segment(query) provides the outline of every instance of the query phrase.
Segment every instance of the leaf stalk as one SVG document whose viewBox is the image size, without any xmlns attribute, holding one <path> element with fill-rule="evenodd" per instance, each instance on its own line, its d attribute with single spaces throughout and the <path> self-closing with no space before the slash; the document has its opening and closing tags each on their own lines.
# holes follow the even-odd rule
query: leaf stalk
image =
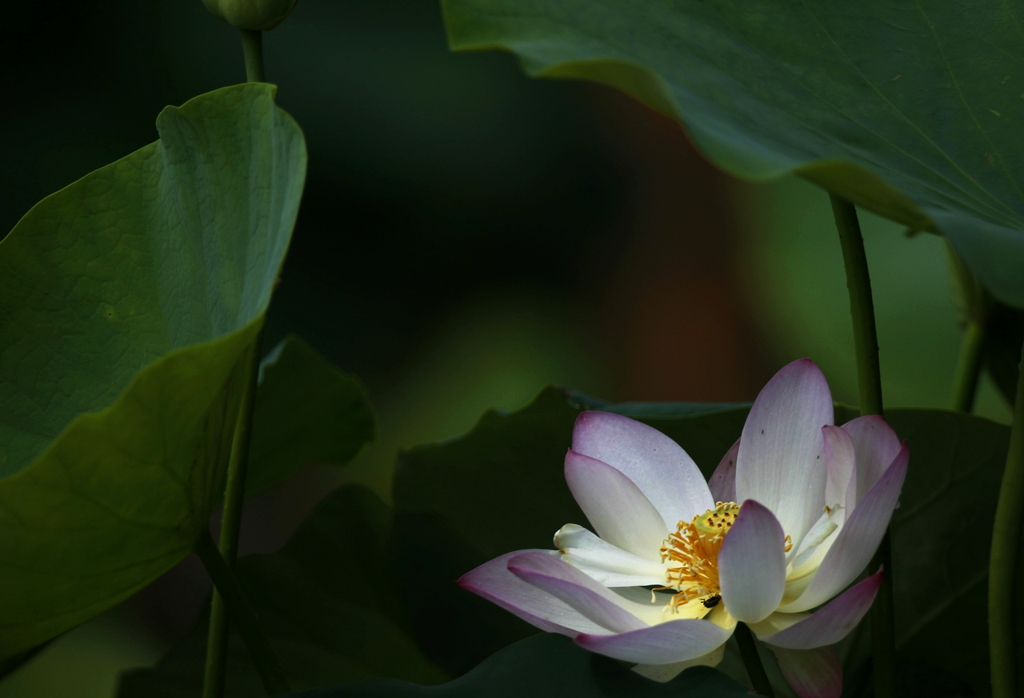
<svg viewBox="0 0 1024 698">
<path fill-rule="evenodd" d="M 972 319 L 966 325 L 961 343 L 960 353 L 954 381 L 953 410 L 969 413 L 973 410 L 977 390 L 981 374 L 987 336 L 987 330 L 984 322 Z"/>
<path fill-rule="evenodd" d="M 883 415 L 883 405 L 877 332 L 868 264 L 856 208 L 852 202 L 830 193 L 830 199 L 842 249 L 850 303 L 857 367 L 860 409 L 862 415 Z M 876 698 L 896 698 L 895 643 L 891 547 L 890 533 L 886 531 L 871 566 L 874 570 L 883 565 L 886 572 L 871 609 L 871 630 L 873 650 L 873 679 Z"/>
<path fill-rule="evenodd" d="M 249 610 L 250 619 L 238 618 L 237 613 L 246 614 L 247 604 L 228 597 L 237 587 L 232 571 L 236 559 L 245 491 L 245 484 L 255 400 L 257 391 L 263 331 L 262 326 L 254 341 L 249 362 L 249 372 L 235 429 L 228 468 L 220 535 L 219 552 L 205 536 L 196 549 L 216 586 L 211 603 L 203 698 L 223 698 L 225 687 L 228 644 L 228 627 L 229 615 L 235 621 L 262 675 L 264 660 L 256 655 L 260 648 L 270 649 L 255 620 L 255 615 Z M 259 636 L 253 645 L 242 625 L 245 624 Z M 272 686 L 264 679 L 265 686 L 270 694 Z M 207 543 L 216 555 L 203 548 Z M 281 685 L 274 683 L 275 690 L 280 690 Z M 272 664 L 276 666 L 276 661 L 271 654 Z"/>
<path fill-rule="evenodd" d="M 233 572 L 227 562 L 208 535 L 203 535 L 197 543 L 196 550 L 216 587 L 218 597 L 222 599 L 248 649 L 266 691 L 270 696 L 290 693 L 288 682 L 272 648 L 261 628 L 257 615 L 242 591 Z M 204 698 L 210 695 L 211 690 L 216 689 L 223 695 L 223 664 L 221 665 L 221 683 L 219 687 L 204 683 Z M 210 669 L 208 664 L 207 677 Z"/>
<path fill-rule="evenodd" d="M 996 509 L 989 568 L 988 615 L 992 694 L 993 698 L 1016 698 L 1020 669 L 1016 663 L 1014 629 L 1014 597 L 1017 560 L 1024 524 L 1024 376 L 1019 373 L 1015 400 L 1013 421 L 1007 460 Z M 1024 347 L 1022 347 L 1022 362 L 1019 368 L 1024 369 Z"/>
</svg>

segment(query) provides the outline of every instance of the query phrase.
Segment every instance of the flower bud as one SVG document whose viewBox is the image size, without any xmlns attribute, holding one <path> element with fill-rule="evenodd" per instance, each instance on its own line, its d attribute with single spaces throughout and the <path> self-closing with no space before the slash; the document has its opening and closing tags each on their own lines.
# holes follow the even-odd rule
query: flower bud
<svg viewBox="0 0 1024 698">
<path fill-rule="evenodd" d="M 272 29 L 285 19 L 295 6 L 297 0 L 202 0 L 212 14 L 225 20 L 230 24 L 240 29 L 255 31 L 264 31 Z"/>
</svg>

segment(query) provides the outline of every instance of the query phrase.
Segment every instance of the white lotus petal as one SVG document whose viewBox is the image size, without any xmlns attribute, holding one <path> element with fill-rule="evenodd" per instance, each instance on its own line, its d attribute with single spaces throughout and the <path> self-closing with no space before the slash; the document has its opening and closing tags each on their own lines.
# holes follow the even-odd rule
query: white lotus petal
<svg viewBox="0 0 1024 698">
<path fill-rule="evenodd" d="M 813 571 L 800 569 L 814 557 L 818 557 L 818 565 L 834 538 L 834 534 L 838 527 L 830 513 L 824 513 L 804 537 L 798 546 L 794 546 L 787 557 L 787 563 L 791 563 L 794 578 Z M 823 546 L 827 541 L 828 545 Z M 816 564 L 813 569 L 817 568 Z"/>
<path fill-rule="evenodd" d="M 718 557 L 718 568 L 722 600 L 729 613 L 738 620 L 753 623 L 761 620 L 775 610 L 783 596 L 786 576 L 785 545 L 782 527 L 771 511 L 754 500 L 746 500 L 741 506 L 739 514 L 723 541 Z"/>
<path fill-rule="evenodd" d="M 612 632 L 627 632 L 648 626 L 625 607 L 630 603 L 618 596 L 583 573 L 556 557 L 543 553 L 528 552 L 509 558 L 507 565 L 510 572 L 524 581 L 560 600 L 594 622 Z"/>
<path fill-rule="evenodd" d="M 633 481 L 615 468 L 601 461 L 570 450 L 565 458 L 565 477 L 571 492 L 599 536 L 611 544 L 646 559 L 660 562 L 660 548 L 669 531 L 661 515 Z"/>
<path fill-rule="evenodd" d="M 573 524 L 566 524 L 555 534 L 554 543 L 562 554 L 562 559 L 603 585 L 609 587 L 654 586 L 665 584 L 666 579 L 665 568 L 662 563 L 639 557 L 615 546 L 602 539 L 584 527 Z"/>
<path fill-rule="evenodd" d="M 860 621 L 870 608 L 878 589 L 882 582 L 884 572 L 880 570 L 873 575 L 863 580 L 832 600 L 827 604 L 813 613 L 771 633 L 762 635 L 767 628 L 757 628 L 760 639 L 773 646 L 791 649 L 812 649 L 834 644 L 843 639 Z M 796 616 L 800 614 L 777 613 L 773 616 Z"/>
<path fill-rule="evenodd" d="M 709 480 L 708 485 L 712 496 L 716 502 L 736 502 L 736 464 L 739 448 L 739 440 L 737 440 L 722 459 Z"/>
<path fill-rule="evenodd" d="M 820 515 L 824 505 L 824 494 L 827 472 L 823 456 L 822 426 L 833 424 L 833 405 L 830 390 L 819 368 L 810 360 L 802 359 L 785 366 L 769 382 L 756 399 L 746 422 L 741 436 L 736 467 L 736 492 L 738 500 L 755 499 L 774 513 L 793 541 L 800 541 Z"/>
<path fill-rule="evenodd" d="M 623 416 L 597 411 L 585 411 L 577 419 L 573 435 L 572 450 L 611 465 L 632 480 L 661 514 L 668 530 L 675 530 L 677 522 L 690 520 L 695 516 L 715 506 L 704 478 L 697 466 L 681 447 L 671 439 L 652 427 Z"/>
<path fill-rule="evenodd" d="M 854 444 L 849 434 L 840 427 L 826 426 L 822 430 L 827 473 L 825 495 L 825 508 L 837 525 L 845 521 L 856 502 L 856 468 Z"/>
<path fill-rule="evenodd" d="M 888 423 L 879 415 L 869 415 L 854 419 L 841 426 L 850 436 L 853 442 L 857 461 L 856 501 L 860 500 L 878 480 L 895 458 L 901 449 L 901 442 Z"/>
<path fill-rule="evenodd" d="M 459 586 L 484 598 L 507 610 L 543 631 L 563 634 L 572 637 L 580 632 L 591 633 L 608 633 L 605 628 L 584 616 L 566 603 L 546 593 L 513 575 L 508 569 L 507 564 L 510 559 L 527 552 L 533 552 L 548 555 L 558 555 L 554 551 L 522 550 L 506 554 L 487 562 L 462 576 L 458 581 Z"/>
<path fill-rule="evenodd" d="M 909 455 L 909 451 L 905 443 L 900 452 L 885 473 L 859 503 L 836 537 L 807 588 L 796 600 L 780 607 L 780 611 L 800 611 L 810 609 L 823 603 L 850 584 L 868 563 L 881 541 L 899 497 L 905 477 Z"/>
<path fill-rule="evenodd" d="M 706 620 L 671 620 L 648 628 L 612 635 L 579 634 L 575 639 L 578 644 L 592 651 L 621 660 L 645 664 L 671 664 L 690 660 L 707 654 L 726 642 L 733 631 Z"/>
<path fill-rule="evenodd" d="M 707 666 L 712 667 L 716 666 L 722 661 L 725 650 L 725 643 L 708 653 L 690 660 L 671 664 L 639 664 L 633 667 L 633 671 L 647 678 L 660 682 L 670 681 L 683 671 L 689 668 L 697 666 Z"/>
</svg>

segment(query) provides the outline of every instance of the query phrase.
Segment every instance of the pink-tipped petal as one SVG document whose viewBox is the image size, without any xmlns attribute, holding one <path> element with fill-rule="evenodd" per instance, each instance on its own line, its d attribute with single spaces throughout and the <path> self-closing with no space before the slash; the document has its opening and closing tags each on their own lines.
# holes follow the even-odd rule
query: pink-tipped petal
<svg viewBox="0 0 1024 698">
<path fill-rule="evenodd" d="M 837 524 L 845 520 L 852 510 L 856 502 L 856 468 L 854 444 L 849 434 L 840 427 L 828 426 L 822 428 L 827 476 L 825 494 L 825 505 Z M 841 508 L 843 512 L 836 512 Z"/>
<path fill-rule="evenodd" d="M 842 691 L 842 669 L 837 653 L 833 647 L 824 647 L 812 650 L 794 650 L 779 648 L 772 648 L 778 661 L 779 667 L 788 683 L 800 698 L 840 698 Z"/>
<path fill-rule="evenodd" d="M 742 431 L 736 467 L 736 494 L 738 500 L 754 499 L 771 510 L 794 541 L 799 541 L 819 517 L 824 505 L 824 492 L 827 472 L 823 456 L 822 426 L 833 424 L 833 403 L 828 385 L 820 369 L 808 359 L 802 359 L 783 367 L 768 383 L 755 400 Z"/>
<path fill-rule="evenodd" d="M 576 643 L 594 652 L 625 661 L 646 664 L 668 664 L 687 661 L 707 654 L 721 645 L 731 636 L 734 628 L 725 628 L 706 620 L 683 619 L 665 622 L 648 628 L 612 635 L 579 634 L 575 639 Z"/>
<path fill-rule="evenodd" d="M 722 601 L 729 613 L 738 620 L 750 623 L 761 621 L 775 610 L 782 598 L 786 579 L 785 538 L 781 525 L 771 511 L 755 501 L 747 500 L 741 506 L 739 514 L 723 541 L 718 557 L 718 567 Z"/>
<path fill-rule="evenodd" d="M 645 559 L 614 546 L 583 527 L 573 524 L 566 524 L 555 534 L 554 543 L 561 553 L 564 561 L 583 572 L 606 587 L 658 586 L 664 584 L 666 580 L 664 567 L 661 563 Z"/>
<path fill-rule="evenodd" d="M 633 481 L 660 513 L 669 529 L 674 531 L 678 521 L 689 519 L 715 506 L 703 476 L 694 462 L 678 444 L 654 428 L 627 417 L 604 412 L 586 411 L 578 416 L 573 435 L 572 450 L 611 465 Z"/>
<path fill-rule="evenodd" d="M 601 461 L 570 450 L 565 458 L 565 477 L 571 492 L 599 536 L 613 545 L 646 559 L 660 562 L 660 548 L 670 529 L 659 512 L 632 480 L 615 468 Z"/>
<path fill-rule="evenodd" d="M 552 551 L 524 550 L 505 554 L 486 563 L 463 575 L 458 581 L 459 586 L 488 600 L 544 631 L 558 633 L 572 637 L 581 632 L 590 633 L 607 633 L 606 629 L 583 615 L 562 601 L 518 578 L 508 570 L 508 561 L 521 554 L 531 552 L 550 555 Z"/>
<path fill-rule="evenodd" d="M 825 555 L 813 579 L 801 596 L 794 601 L 780 608 L 784 613 L 807 610 L 823 603 L 850 584 L 869 562 L 887 529 L 893 511 L 897 504 L 905 478 L 909 456 L 909 450 L 904 442 L 902 449 L 887 470 L 857 505 Z"/>
<path fill-rule="evenodd" d="M 851 420 L 842 426 L 852 439 L 856 455 L 857 468 L 856 485 L 856 501 L 860 500 L 878 480 L 898 454 L 901 448 L 901 442 L 885 419 L 877 415 L 869 415 Z"/>
<path fill-rule="evenodd" d="M 881 568 L 878 572 L 855 585 L 812 614 L 778 632 L 765 636 L 758 635 L 761 640 L 773 646 L 794 650 L 806 650 L 835 644 L 846 636 L 860 621 L 870 608 L 883 578 L 884 572 Z"/>
<path fill-rule="evenodd" d="M 626 632 L 647 627 L 647 624 L 623 608 L 625 601 L 583 573 L 556 557 L 543 553 L 525 552 L 508 560 L 508 568 L 516 577 L 562 601 L 586 617 L 611 632 Z"/>
<path fill-rule="evenodd" d="M 717 502 L 736 502 L 736 464 L 739 448 L 739 440 L 737 440 L 722 459 L 709 480 L 708 485 L 713 499 Z"/>
</svg>

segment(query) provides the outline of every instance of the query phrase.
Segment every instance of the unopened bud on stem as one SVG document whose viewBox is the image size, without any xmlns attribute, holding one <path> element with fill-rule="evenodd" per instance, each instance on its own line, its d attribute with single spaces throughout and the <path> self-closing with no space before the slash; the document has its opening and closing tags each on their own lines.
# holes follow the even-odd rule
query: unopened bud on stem
<svg viewBox="0 0 1024 698">
<path fill-rule="evenodd" d="M 254 31 L 266 31 L 274 28 L 285 19 L 295 6 L 297 0 L 202 0 L 212 14 L 225 20 L 236 28 Z"/>
</svg>

